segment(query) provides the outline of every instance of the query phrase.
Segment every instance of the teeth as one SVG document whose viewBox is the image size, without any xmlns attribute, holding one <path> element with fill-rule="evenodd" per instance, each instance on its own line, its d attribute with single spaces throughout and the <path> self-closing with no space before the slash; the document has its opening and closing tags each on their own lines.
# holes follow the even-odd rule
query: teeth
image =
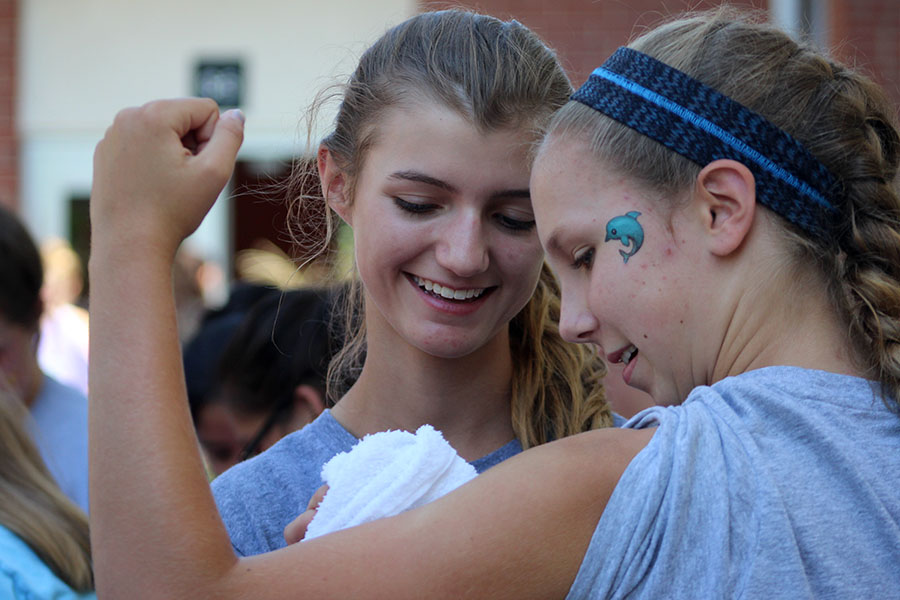
<svg viewBox="0 0 900 600">
<path fill-rule="evenodd" d="M 638 350 L 633 344 L 621 355 L 621 361 L 626 365 L 628 365 L 634 356 L 637 354 Z"/>
<path fill-rule="evenodd" d="M 427 291 L 447 299 L 462 300 L 476 298 L 483 294 L 486 288 L 477 288 L 456 290 L 417 276 L 413 276 L 415 283 Z"/>
</svg>

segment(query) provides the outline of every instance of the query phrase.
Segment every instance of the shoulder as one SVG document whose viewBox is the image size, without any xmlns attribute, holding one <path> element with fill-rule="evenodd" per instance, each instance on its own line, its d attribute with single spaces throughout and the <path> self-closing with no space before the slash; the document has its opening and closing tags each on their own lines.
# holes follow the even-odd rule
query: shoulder
<svg viewBox="0 0 900 600">
<path fill-rule="evenodd" d="M 337 453 L 350 449 L 356 440 L 348 433 L 326 412 L 320 417 L 302 429 L 286 436 L 271 448 L 254 458 L 236 465 L 212 481 L 212 489 L 217 506 L 236 550 L 242 554 L 254 554 L 282 546 L 283 527 L 304 510 L 310 497 L 322 485 L 321 470 L 324 463 Z"/>
<path fill-rule="evenodd" d="M 34 422 L 38 429 L 48 436 L 54 438 L 57 443 L 61 443 L 65 439 L 71 438 L 86 447 L 86 443 L 88 432 L 88 401 L 86 396 L 77 389 L 66 385 L 45 374 L 42 379 L 41 388 L 34 402 L 30 408 L 30 413 Z"/>
<path fill-rule="evenodd" d="M 62 383 L 45 373 L 42 379 L 41 388 L 32 407 L 32 412 L 45 410 L 54 411 L 54 415 L 59 411 L 64 411 L 69 414 L 77 414 L 87 416 L 88 404 L 87 397 L 80 390 Z"/>
<path fill-rule="evenodd" d="M 754 547 L 759 517 L 755 501 L 758 465 L 739 420 L 733 417 L 717 389 L 696 389 L 682 405 L 670 407 L 652 407 L 637 414 L 625 425 L 635 433 L 653 431 L 652 436 L 624 468 L 608 496 L 604 512 L 600 515 L 569 597 L 577 598 L 618 596 L 625 589 L 652 597 L 660 595 L 667 585 L 676 586 L 692 580 L 711 597 L 732 597 L 734 592 L 718 587 L 730 578 L 729 565 L 745 565 L 748 550 Z M 725 556 L 732 557 L 728 565 L 718 561 L 714 577 L 708 570 L 713 561 Z"/>
</svg>

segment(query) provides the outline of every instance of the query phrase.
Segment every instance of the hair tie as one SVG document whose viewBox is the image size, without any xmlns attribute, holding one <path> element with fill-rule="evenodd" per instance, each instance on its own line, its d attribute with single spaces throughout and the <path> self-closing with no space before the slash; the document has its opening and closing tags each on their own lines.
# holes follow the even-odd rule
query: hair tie
<svg viewBox="0 0 900 600">
<path fill-rule="evenodd" d="M 572 100 L 582 103 L 649 137 L 701 166 L 719 159 L 734 159 L 746 165 L 755 176 L 757 197 L 762 204 L 812 235 L 829 239 L 840 214 L 829 199 L 837 188 L 835 176 L 798 141 L 760 115 L 682 72 L 638 51 L 621 47 L 571 96 Z"/>
</svg>

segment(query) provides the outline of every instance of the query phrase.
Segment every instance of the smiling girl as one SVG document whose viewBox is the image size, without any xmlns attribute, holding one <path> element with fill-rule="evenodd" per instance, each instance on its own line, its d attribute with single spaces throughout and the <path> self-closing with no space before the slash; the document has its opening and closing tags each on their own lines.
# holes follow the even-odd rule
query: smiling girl
<svg viewBox="0 0 900 600">
<path fill-rule="evenodd" d="M 559 297 L 555 280 L 544 264 L 530 200 L 530 153 L 551 113 L 566 101 L 572 88 L 551 51 L 529 30 L 517 23 L 457 10 L 417 15 L 389 31 L 364 53 L 344 92 L 333 130 L 320 145 L 317 163 L 326 202 L 353 230 L 358 278 L 348 296 L 345 349 L 331 368 L 329 395 L 338 403 L 314 422 L 253 460 L 240 464 L 215 480 L 212 489 L 236 551 L 245 556 L 285 546 L 283 531 L 322 484 L 321 467 L 331 457 L 350 448 L 364 435 L 390 429 L 413 431 L 426 422 L 441 431 L 450 444 L 480 472 L 533 445 L 612 423 L 600 382 L 606 368 L 595 352 L 562 341 L 558 332 Z"/>
<path fill-rule="evenodd" d="M 205 483 L 197 454 L 178 374 L 177 336 L 159 324 L 174 323 L 171 293 L 163 288 L 177 243 L 197 225 L 226 180 L 243 133 L 239 118 L 201 101 L 161 102 L 121 115 L 98 148 L 92 208 L 99 219 L 91 271 L 99 276 L 93 291 L 92 388 L 92 514 L 98 587 L 110 597 L 571 598 L 883 598 L 900 590 L 900 461 L 900 326 L 900 139 L 894 110 L 871 81 L 772 28 L 722 12 L 676 21 L 644 35 L 599 68 L 553 120 L 532 171 L 531 191 L 540 238 L 563 286 L 562 329 L 567 339 L 601 346 L 608 359 L 624 362 L 626 379 L 665 405 L 642 411 L 622 429 L 594 430 L 530 449 L 424 507 L 246 560 L 234 557 Z M 199 154 L 185 152 L 180 138 L 191 129 L 208 142 Z M 125 308 L 146 297 L 140 311 Z"/>
</svg>

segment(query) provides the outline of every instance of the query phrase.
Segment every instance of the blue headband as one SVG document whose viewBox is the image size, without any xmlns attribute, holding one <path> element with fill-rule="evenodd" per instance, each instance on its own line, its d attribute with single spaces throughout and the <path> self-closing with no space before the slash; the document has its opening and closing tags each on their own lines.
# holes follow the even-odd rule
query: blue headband
<svg viewBox="0 0 900 600">
<path fill-rule="evenodd" d="M 570 98 L 584 104 L 643 134 L 703 167 L 716 159 L 734 159 L 746 165 L 755 176 L 757 197 L 761 203 L 810 234 L 825 238 L 831 237 L 839 213 L 830 200 L 838 189 L 835 179 L 825 166 L 794 138 L 758 114 L 680 71 L 637 51 L 620 47 Z"/>
</svg>

